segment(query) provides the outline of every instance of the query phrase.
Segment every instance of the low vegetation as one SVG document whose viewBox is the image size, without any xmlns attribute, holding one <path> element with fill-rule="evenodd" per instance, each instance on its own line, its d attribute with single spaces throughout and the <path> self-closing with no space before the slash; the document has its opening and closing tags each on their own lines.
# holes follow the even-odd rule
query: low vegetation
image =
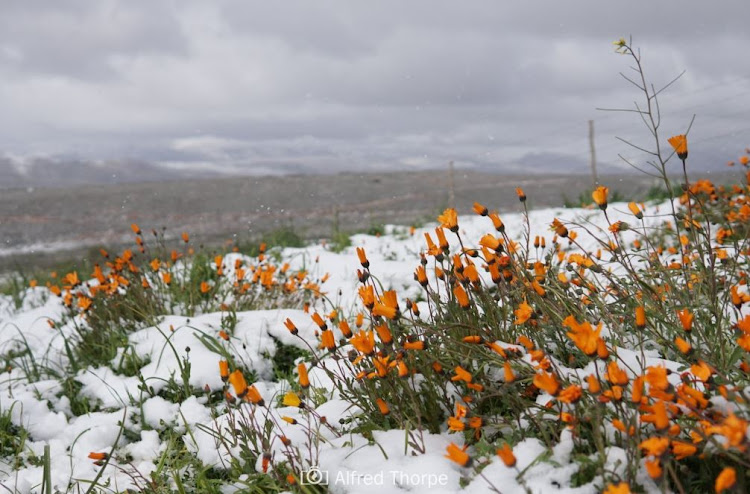
<svg viewBox="0 0 750 494">
<path fill-rule="evenodd" d="M 722 186 L 688 176 L 688 138 L 684 133 L 662 140 L 656 102 L 658 93 L 643 78 L 632 81 L 645 97 L 640 111 L 653 142 L 646 167 L 664 183 L 650 192 L 653 202 L 624 202 L 628 220 L 612 219 L 612 197 L 604 184 L 580 200 L 601 222 L 555 217 L 540 230 L 530 219 L 524 191 L 517 188 L 522 228 L 509 229 L 499 213 L 477 203 L 473 210 L 487 225 L 481 235 L 466 235 L 456 210 L 446 208 L 413 261 L 414 289 L 408 298 L 379 279 L 365 249 L 356 248 L 357 305 L 340 304 L 341 294 L 325 292 L 326 275 L 311 258 L 293 268 L 285 256 L 300 255 L 295 249 L 269 249 L 265 243 L 238 253 L 211 256 L 195 251 L 186 232 L 180 249 L 166 249 L 159 234 L 132 225 L 137 247 L 115 255 L 104 251 L 90 273 L 71 271 L 43 281 L 48 297 L 58 297 L 65 308 L 49 327 L 73 327 L 64 337 L 62 368 L 40 357 L 23 340 L 3 355 L 8 377 L 32 382 L 56 379 L 74 417 L 108 410 L 106 405 L 83 394 L 82 372 L 108 366 L 119 376 L 140 378 L 141 396 L 132 398 L 111 451 L 92 451 L 90 458 L 103 470 L 115 459 L 120 466 L 132 460 L 116 449 L 119 439 L 140 440 L 128 428 L 131 419 L 156 432 L 163 446 L 149 476 L 128 469 L 133 484 L 142 492 L 221 492 L 227 484 L 248 492 L 320 492 L 325 486 L 306 483 L 309 468 L 317 465 L 323 443 L 353 445 L 355 435 L 378 447 L 376 431 L 403 431 L 405 446 L 413 455 L 428 454 L 431 435 L 450 434 L 445 461 L 459 465 L 466 483 L 480 478 L 490 489 L 503 490 L 487 472 L 498 463 L 527 491 L 529 462 L 520 469 L 519 445 L 538 444 L 546 451 L 533 462 L 549 461 L 561 445 L 569 445 L 569 487 L 590 485 L 601 492 L 744 492 L 748 490 L 750 398 L 750 290 L 750 173 L 747 154 L 738 160 L 745 168 L 735 184 Z M 299 309 L 260 357 L 269 361 L 267 370 L 245 360 L 236 333 L 242 312 L 279 308 Z M 202 345 L 216 356 L 220 387 L 195 387 L 192 350 L 178 347 L 165 316 L 192 318 L 219 313 L 218 325 L 211 331 L 193 331 Z M 14 418 L 19 412 L 6 401 L 0 403 L 0 453 L 13 469 L 36 464 L 49 466 L 49 459 L 25 448 L 30 433 Z M 211 409 L 211 421 L 191 428 L 149 422 L 143 409 L 146 399 L 164 399 L 165 407 L 195 399 Z M 136 350 L 133 335 L 145 328 L 159 328 L 165 337 L 158 357 L 173 355 L 177 370 L 156 387 L 143 373 L 153 363 Z M 199 431 L 211 436 L 222 468 L 196 457 Z M 318 412 L 333 394 L 345 405 L 339 417 Z M 301 240 L 288 230 L 270 240 L 283 247 L 300 247 Z M 624 39 L 615 45 L 643 74 L 639 56 Z M 327 248 L 345 253 L 352 240 L 335 237 Z M 113 490 L 98 476 L 86 489 Z M 383 225 L 373 225 L 371 235 L 385 235 Z M 271 395 L 265 381 L 283 384 Z M 683 173 L 678 186 L 670 178 L 676 169 Z M 312 376 L 329 384 L 318 388 Z M 295 437 L 282 432 L 295 426 Z"/>
</svg>

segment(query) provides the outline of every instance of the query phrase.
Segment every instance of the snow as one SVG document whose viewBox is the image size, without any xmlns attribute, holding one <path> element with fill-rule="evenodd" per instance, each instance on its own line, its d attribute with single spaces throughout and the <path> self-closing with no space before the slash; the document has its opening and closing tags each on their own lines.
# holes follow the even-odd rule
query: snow
<svg viewBox="0 0 750 494">
<path fill-rule="evenodd" d="M 21 369 L 13 369 L 0 376 L 0 413 L 10 413 L 12 422 L 28 430 L 25 458 L 42 455 L 45 444 L 51 447 L 53 485 L 65 492 L 71 479 L 81 483 L 95 478 L 101 468 L 86 457 L 91 452 L 109 452 L 119 436 L 115 452 L 101 479 L 120 489 L 136 486 L 130 472 L 136 471 L 147 478 L 167 446 L 158 432 L 168 428 L 182 433 L 185 446 L 204 467 L 227 468 L 239 451 L 239 444 L 219 441 L 218 435 L 234 428 L 239 417 L 256 420 L 287 436 L 295 444 L 311 446 L 311 436 L 320 434 L 308 466 L 317 466 L 328 475 L 331 493 L 403 492 L 418 493 L 491 492 L 491 483 L 505 493 L 523 492 L 596 493 L 599 479 L 578 488 L 570 487 L 570 479 L 579 467 L 570 461 L 573 442 L 566 432 L 548 459 L 545 446 L 536 439 L 525 439 L 513 447 L 519 464 L 509 469 L 495 456 L 478 477 L 465 477 L 468 472 L 444 458 L 446 445 L 461 439 L 447 432 L 421 435 L 422 452 L 413 451 L 403 430 L 375 431 L 371 439 L 348 432 L 338 419 L 355 417 L 362 412 L 339 397 L 329 375 L 318 366 L 309 368 L 310 381 L 326 400 L 311 412 L 275 405 L 290 385 L 273 381 L 272 362 L 278 343 L 306 349 L 317 347 L 316 328 L 309 315 L 299 310 L 278 309 L 240 312 L 227 341 L 216 339 L 241 367 L 258 375 L 256 385 L 269 407 L 210 408 L 200 390 L 222 390 L 218 362 L 223 356 L 202 342 L 205 335 L 215 338 L 223 328 L 221 312 L 189 317 L 170 314 L 129 334 L 129 350 L 146 362 L 140 369 L 140 377 L 119 375 L 113 370 L 121 354 L 109 366 L 81 369 L 74 379 L 81 385 L 80 394 L 98 406 L 98 411 L 74 417 L 68 397 L 59 397 L 59 383 L 55 380 L 30 381 Z M 355 247 L 365 247 L 373 274 L 384 286 L 396 289 L 402 301 L 419 293 L 419 285 L 412 280 L 426 232 L 434 236 L 434 224 L 418 229 L 411 237 L 401 227 L 387 227 L 390 234 L 379 237 L 355 234 L 352 247 L 337 254 L 320 245 L 282 251 L 294 269 L 305 267 L 319 276 L 331 274 L 321 289 L 347 315 L 356 307 L 357 267 Z M 0 297 L 0 354 L 28 349 L 32 360 L 54 369 L 65 369 L 69 363 L 63 345 L 82 321 L 70 320 L 54 329 L 46 321 L 61 321 L 64 311 L 59 299 L 42 288 L 30 289 L 22 307 L 16 310 L 8 297 Z M 547 233 L 554 217 L 571 220 L 591 228 L 605 228 L 601 214 L 586 210 L 549 209 L 530 212 L 531 232 Z M 28 461 L 15 471 L 7 464 L 0 465 L 0 485 L 18 493 L 41 492 L 42 468 Z M 492 229 L 487 217 L 469 216 L 458 218 L 463 238 L 477 239 Z M 177 404 L 159 395 L 171 378 L 194 391 L 194 395 Z M 643 368 L 640 352 L 619 349 L 619 357 L 627 361 L 630 374 Z M 527 228 L 520 213 L 502 216 L 508 232 L 522 232 Z M 624 204 L 610 205 L 610 220 L 635 222 Z M 610 447 L 607 457 L 611 471 L 621 468 L 624 452 Z M 649 355 L 645 365 L 659 364 L 678 372 L 677 364 Z M 299 337 L 292 336 L 282 323 L 289 317 L 299 329 Z M 277 441 L 270 447 L 275 459 L 283 457 L 283 445 Z M 595 252 L 599 245 L 582 234 L 580 243 Z M 229 254 L 224 263 L 230 273 L 238 254 Z M 573 371 L 582 378 L 593 371 L 592 367 Z M 295 418 L 299 424 L 293 425 L 281 420 L 282 415 Z M 183 371 L 189 363 L 188 383 L 183 383 Z M 321 425 L 319 417 L 326 417 L 332 428 Z M 502 347 L 517 348 L 509 342 L 498 342 Z M 656 488 L 647 476 L 641 483 Z M 675 372 L 669 379 L 676 383 L 680 376 Z M 241 488 L 227 485 L 226 492 Z M 526 470 L 521 482 L 519 472 Z"/>
</svg>

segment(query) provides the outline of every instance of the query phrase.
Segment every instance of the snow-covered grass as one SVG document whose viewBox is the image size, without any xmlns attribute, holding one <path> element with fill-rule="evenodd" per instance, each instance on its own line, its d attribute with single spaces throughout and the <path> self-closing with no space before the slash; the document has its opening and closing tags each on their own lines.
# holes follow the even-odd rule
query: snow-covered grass
<svg viewBox="0 0 750 494">
<path fill-rule="evenodd" d="M 621 483 L 650 492 L 703 488 L 728 464 L 739 468 L 746 463 L 745 345 L 729 329 L 750 333 L 747 314 L 747 189 L 716 190 L 703 183 L 689 195 L 699 227 L 676 232 L 670 204 L 611 204 L 601 209 L 548 209 L 493 216 L 477 204 L 475 215 L 455 217 L 450 209 L 436 223 L 415 230 L 389 225 L 382 236 L 354 235 L 351 247 L 336 253 L 324 244 L 260 252 L 259 256 L 195 254 L 186 234 L 183 250 L 168 252 L 156 239 L 151 246 L 135 224 L 137 250 L 106 257 L 87 281 L 83 273 L 67 273 L 54 283 L 0 299 L 0 350 L 6 369 L 0 376 L 0 482 L 10 492 L 42 492 L 46 478 L 54 492 L 231 492 L 320 491 L 315 474 L 325 475 L 330 492 L 597 492 Z M 677 309 L 693 317 L 689 329 Z M 675 342 L 677 337 L 693 347 L 689 351 Z M 644 207 L 642 221 L 633 216 Z"/>
<path fill-rule="evenodd" d="M 172 492 L 227 493 L 237 492 L 590 493 L 748 491 L 750 396 L 750 243 L 750 171 L 727 188 L 687 177 L 687 137 L 681 134 L 661 143 L 659 93 L 643 76 L 640 54 L 621 38 L 614 46 L 634 64 L 644 100 L 635 108 L 653 139 L 648 170 L 662 178 L 670 199 L 659 204 L 609 203 L 606 186 L 593 190 L 591 208 L 527 211 L 524 192 L 518 188 L 519 210 L 501 215 L 478 203 L 469 217 L 447 208 L 435 223 L 419 229 L 387 226 L 381 236 L 359 235 L 325 244 L 268 250 L 263 245 L 253 256 L 196 250 L 185 232 L 181 249 L 167 250 L 163 235 L 146 235 L 133 224 L 136 246 L 117 255 L 104 252 L 91 273 L 57 273 L 27 287 L 11 286 L 0 301 L 0 486 L 13 493 Z M 683 165 L 682 193 L 676 195 L 671 173 L 667 142 Z"/>
</svg>

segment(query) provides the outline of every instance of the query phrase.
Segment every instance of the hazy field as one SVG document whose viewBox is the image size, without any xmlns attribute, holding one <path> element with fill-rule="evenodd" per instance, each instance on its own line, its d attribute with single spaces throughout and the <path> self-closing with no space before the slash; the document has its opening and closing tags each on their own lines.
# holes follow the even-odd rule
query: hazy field
<svg viewBox="0 0 750 494">
<path fill-rule="evenodd" d="M 27 264 L 43 265 L 79 255 L 96 246 L 116 246 L 133 240 L 129 225 L 135 221 L 146 231 L 168 225 L 167 237 L 175 237 L 187 230 L 195 240 L 211 245 L 234 239 L 241 241 L 259 237 L 262 233 L 288 226 L 309 239 L 330 237 L 337 219 L 340 231 L 358 231 L 382 222 L 408 224 L 433 219 L 449 202 L 450 177 L 447 171 L 376 174 L 303 175 L 275 177 L 247 177 L 227 179 L 74 187 L 54 189 L 7 189 L 0 192 L 0 269 Z M 515 176 L 456 171 L 454 179 L 455 205 L 460 213 L 468 213 L 474 200 L 503 212 L 517 210 L 516 186 L 526 189 L 531 208 L 563 205 L 564 199 L 575 200 L 580 193 L 591 188 L 591 178 L 580 175 Z M 654 182 L 649 177 L 625 175 L 602 177 L 600 181 L 628 198 L 643 197 Z"/>
</svg>

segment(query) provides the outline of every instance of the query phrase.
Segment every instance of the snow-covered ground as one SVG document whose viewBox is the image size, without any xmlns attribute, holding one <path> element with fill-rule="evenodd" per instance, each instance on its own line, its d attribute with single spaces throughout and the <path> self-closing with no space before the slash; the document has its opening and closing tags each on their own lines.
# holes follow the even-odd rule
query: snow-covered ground
<svg viewBox="0 0 750 494">
<path fill-rule="evenodd" d="M 240 447 L 217 444 L 216 433 L 228 429 L 232 416 L 225 410 L 211 411 L 201 390 L 222 388 L 218 365 L 221 355 L 204 344 L 201 334 L 215 336 L 221 328 L 222 313 L 210 313 L 191 318 L 166 314 L 157 325 L 142 328 L 130 334 L 130 348 L 143 362 L 139 376 L 120 376 L 110 367 L 84 368 L 73 377 L 80 386 L 80 394 L 99 406 L 99 412 L 75 416 L 68 398 L 61 395 L 61 381 L 70 366 L 64 344 L 82 321 L 72 321 L 52 329 L 47 320 L 59 321 L 64 310 L 59 298 L 49 295 L 46 288 L 29 288 L 23 308 L 15 310 L 9 298 L 0 298 L 0 355 L 28 348 L 38 365 L 59 371 L 61 377 L 28 382 L 28 369 L 12 368 L 0 375 L 0 414 L 10 414 L 11 422 L 29 432 L 25 446 L 27 460 L 20 465 L 10 465 L 10 457 L 0 461 L 0 484 L 11 492 L 41 492 L 43 468 L 35 458 L 41 458 L 46 444 L 50 446 L 52 485 L 61 492 L 84 490 L 103 469 L 87 457 L 92 452 L 114 452 L 98 482 L 117 492 L 138 485 L 136 478 L 146 479 L 169 444 L 162 439 L 164 429 L 176 430 L 184 436 L 184 443 L 204 467 L 227 468 L 231 457 Z M 298 310 L 279 309 L 237 313 L 238 322 L 230 339 L 220 343 L 246 367 L 258 373 L 257 387 L 269 407 L 261 408 L 245 404 L 233 412 L 271 425 L 298 446 L 311 442 L 306 423 L 319 434 L 310 462 L 328 476 L 329 490 L 339 493 L 402 492 L 435 494 L 445 492 L 492 492 L 493 486 L 503 492 L 597 493 L 595 482 L 572 489 L 570 479 L 579 467 L 570 461 L 573 442 L 566 432 L 551 456 L 544 456 L 545 448 L 538 440 L 528 439 L 514 447 L 518 468 L 508 469 L 496 456 L 477 478 L 444 457 L 447 445 L 457 438 L 447 432 L 424 436 L 424 454 L 416 454 L 406 444 L 406 431 L 375 432 L 372 439 L 348 432 L 338 419 L 360 413 L 338 395 L 326 374 L 314 367 L 310 372 L 311 383 L 326 400 L 312 414 L 296 408 L 276 406 L 290 384 L 272 381 L 271 360 L 276 348 L 274 339 L 303 348 L 318 346 L 310 315 Z M 316 263 L 318 272 L 331 274 L 322 291 L 346 313 L 356 307 L 358 261 L 354 247 L 365 247 L 373 275 L 403 298 L 416 295 L 421 287 L 412 279 L 426 233 L 434 234 L 434 223 L 409 233 L 408 228 L 389 226 L 384 236 L 354 235 L 352 247 L 335 254 L 322 244 L 282 252 L 293 268 Z M 554 218 L 573 220 L 594 229 L 606 229 L 606 223 L 600 211 L 576 209 L 549 209 L 530 212 L 531 234 L 552 237 L 549 226 Z M 180 377 L 185 360 L 191 362 L 189 384 L 195 394 L 177 404 L 157 395 L 172 376 Z M 462 237 L 474 242 L 493 229 L 488 218 L 475 215 L 458 217 Z M 521 214 L 502 215 L 509 236 L 521 240 L 526 225 Z M 624 204 L 610 204 L 610 219 L 637 223 Z M 625 452 L 610 447 L 608 461 L 613 469 Z M 298 326 L 301 339 L 292 336 L 282 322 L 289 318 Z M 656 205 L 648 208 L 647 224 L 661 223 Z M 270 445 L 274 460 L 282 458 L 284 445 L 278 442 Z M 597 245 L 584 234 L 579 239 L 586 249 L 597 250 Z M 242 486 L 227 484 L 222 490 L 232 493 Z M 320 416 L 328 417 L 331 427 L 320 427 Z M 517 482 L 518 471 L 524 471 L 525 486 Z M 281 416 L 296 418 L 297 425 L 286 423 Z M 226 257 L 226 266 L 232 266 L 234 253 Z M 656 487 L 648 478 L 641 479 L 643 485 Z M 153 389 L 145 392 L 143 383 Z"/>
</svg>

